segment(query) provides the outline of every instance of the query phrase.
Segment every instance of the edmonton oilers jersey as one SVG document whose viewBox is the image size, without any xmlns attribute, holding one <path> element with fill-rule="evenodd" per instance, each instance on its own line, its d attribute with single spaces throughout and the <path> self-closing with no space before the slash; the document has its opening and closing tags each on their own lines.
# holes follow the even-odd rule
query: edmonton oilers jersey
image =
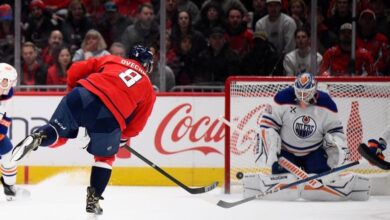
<svg viewBox="0 0 390 220">
<path fill-rule="evenodd" d="M 275 104 L 271 108 L 267 108 L 262 117 L 260 127 L 265 128 L 271 128 L 276 130 L 280 135 L 282 142 L 282 149 L 290 152 L 297 156 L 303 156 L 321 147 L 322 147 L 323 139 L 326 133 L 340 133 L 337 135 L 343 135 L 343 126 L 337 115 L 337 106 L 327 93 L 318 90 L 315 96 L 315 102 L 303 108 L 299 106 L 299 104 L 296 99 L 293 87 L 289 87 L 280 91 L 275 95 L 274 100 Z"/>
</svg>

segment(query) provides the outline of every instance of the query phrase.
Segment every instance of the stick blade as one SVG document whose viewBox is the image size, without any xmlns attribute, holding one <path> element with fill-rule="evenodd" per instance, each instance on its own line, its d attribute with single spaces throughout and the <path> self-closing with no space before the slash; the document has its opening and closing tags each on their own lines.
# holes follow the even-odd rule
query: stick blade
<svg viewBox="0 0 390 220">
<path fill-rule="evenodd" d="M 229 202 L 221 200 L 218 201 L 217 205 L 223 208 L 231 208 L 236 206 L 253 200 L 258 198 L 260 196 L 254 195 L 256 196 L 252 196 L 235 202 Z"/>
<path fill-rule="evenodd" d="M 390 163 L 383 160 L 379 158 L 375 155 L 371 153 L 369 148 L 365 143 L 361 143 L 358 147 L 358 151 L 361 155 L 363 157 L 367 160 L 372 164 L 384 170 L 390 170 Z"/>
<path fill-rule="evenodd" d="M 211 184 L 207 186 L 198 188 L 191 188 L 186 191 L 190 192 L 192 194 L 199 194 L 203 193 L 208 192 L 214 189 L 218 186 L 219 182 L 217 181 L 216 181 Z"/>
</svg>

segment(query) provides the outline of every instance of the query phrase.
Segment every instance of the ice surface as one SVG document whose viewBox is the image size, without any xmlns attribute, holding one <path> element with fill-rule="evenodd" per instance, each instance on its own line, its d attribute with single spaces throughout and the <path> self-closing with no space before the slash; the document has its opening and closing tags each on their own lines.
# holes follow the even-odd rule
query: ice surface
<svg viewBox="0 0 390 220">
<path fill-rule="evenodd" d="M 224 195 L 220 187 L 203 195 L 192 195 L 178 187 L 131 187 L 109 186 L 104 194 L 105 200 L 100 201 L 105 213 L 97 219 L 118 220 L 126 219 L 139 220 L 241 220 L 272 220 L 276 219 L 293 220 L 315 219 L 338 220 L 349 220 L 390 219 L 390 196 L 372 196 L 368 202 L 287 202 L 265 201 L 253 201 L 228 209 L 220 208 L 209 201 L 223 199 L 227 201 L 234 201 L 242 198 L 240 194 Z M 20 185 L 31 192 L 30 198 L 9 202 L 5 201 L 5 196 L 0 193 L 0 219 L 9 220 L 80 220 L 90 219 L 85 210 L 86 184 L 82 183 L 73 176 L 62 174 L 36 185 Z"/>
</svg>

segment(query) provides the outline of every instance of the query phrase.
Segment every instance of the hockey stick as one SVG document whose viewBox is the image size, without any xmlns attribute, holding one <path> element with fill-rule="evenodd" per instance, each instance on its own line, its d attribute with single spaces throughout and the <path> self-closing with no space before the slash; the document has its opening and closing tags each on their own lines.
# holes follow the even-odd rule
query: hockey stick
<svg viewBox="0 0 390 220">
<path fill-rule="evenodd" d="M 369 148 L 365 143 L 361 143 L 358 148 L 358 151 L 362 157 L 363 157 L 367 160 L 372 164 L 384 170 L 390 170 L 390 162 L 386 162 L 386 161 L 379 158 L 374 154 L 371 153 Z"/>
<path fill-rule="evenodd" d="M 240 200 L 233 202 L 229 202 L 221 200 L 218 201 L 217 205 L 224 208 L 230 208 L 253 200 L 258 199 L 270 194 L 275 193 L 281 190 L 307 182 L 327 175 L 344 170 L 348 168 L 356 165 L 359 164 L 359 161 L 356 161 L 337 167 L 325 172 L 318 174 L 312 176 L 304 179 L 298 180 L 289 184 L 282 186 L 279 188 L 272 189 L 271 191 L 267 191 L 264 193 L 260 193 L 250 197 Z"/>
<path fill-rule="evenodd" d="M 160 173 L 182 188 L 188 192 L 192 194 L 198 194 L 207 192 L 212 190 L 217 187 L 218 183 L 217 181 L 212 183 L 213 184 L 203 187 L 195 188 L 191 188 L 181 182 L 175 178 L 158 166 L 149 160 L 129 146 L 125 144 L 124 148 L 135 155 L 140 159 L 155 169 Z"/>
<path fill-rule="evenodd" d="M 280 157 L 278 161 L 279 165 L 297 177 L 303 179 L 308 178 L 309 176 L 307 173 L 294 164 L 284 157 Z M 322 183 L 315 179 L 313 180 L 308 181 L 308 183 L 311 187 L 316 188 L 322 187 L 323 185 Z"/>
</svg>

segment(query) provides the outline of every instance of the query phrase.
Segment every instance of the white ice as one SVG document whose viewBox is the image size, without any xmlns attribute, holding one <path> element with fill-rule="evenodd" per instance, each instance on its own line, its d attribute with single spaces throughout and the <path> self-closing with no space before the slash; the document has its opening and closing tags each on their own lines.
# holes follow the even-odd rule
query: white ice
<svg viewBox="0 0 390 220">
<path fill-rule="evenodd" d="M 105 199 L 101 203 L 105 213 L 97 219 L 102 220 L 120 220 L 124 219 L 143 220 L 263 220 L 281 219 L 286 220 L 324 219 L 329 220 L 368 220 L 373 219 L 377 220 L 390 219 L 390 196 L 372 196 L 368 202 L 287 202 L 265 201 L 253 201 L 228 209 L 221 208 L 210 202 L 210 200 L 220 200 L 233 201 L 241 199 L 240 195 L 224 195 L 220 187 L 203 195 L 192 195 L 178 187 L 131 187 L 109 186 L 104 194 Z M 85 220 L 91 218 L 85 212 L 86 185 L 74 180 L 74 177 L 62 174 L 36 185 L 20 185 L 31 192 L 31 197 L 15 201 L 7 202 L 4 196 L 0 194 L 0 220 Z"/>
</svg>

